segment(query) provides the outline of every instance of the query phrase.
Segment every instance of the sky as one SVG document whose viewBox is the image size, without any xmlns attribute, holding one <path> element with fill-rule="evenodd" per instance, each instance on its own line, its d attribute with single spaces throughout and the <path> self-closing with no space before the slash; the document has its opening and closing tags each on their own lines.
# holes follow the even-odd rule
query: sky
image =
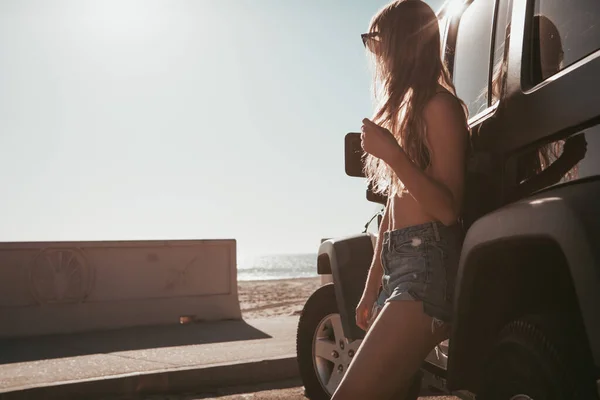
<svg viewBox="0 0 600 400">
<path fill-rule="evenodd" d="M 0 241 L 50 241 L 236 238 L 239 258 L 267 254 L 316 252 L 321 238 L 358 234 L 378 206 L 365 200 L 365 180 L 344 175 L 344 134 L 359 131 L 362 118 L 372 116 L 371 78 L 360 34 L 367 30 L 370 17 L 389 1 L 377 0 L 101 0 L 0 0 L 0 183 Z M 437 10 L 442 0 L 428 2 Z"/>
</svg>

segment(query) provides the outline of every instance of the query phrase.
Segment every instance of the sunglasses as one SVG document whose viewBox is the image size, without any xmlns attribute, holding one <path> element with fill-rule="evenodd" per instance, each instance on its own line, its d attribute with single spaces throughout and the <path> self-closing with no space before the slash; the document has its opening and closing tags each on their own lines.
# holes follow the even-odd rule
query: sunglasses
<svg viewBox="0 0 600 400">
<path fill-rule="evenodd" d="M 372 32 L 368 33 L 365 33 L 361 34 L 361 38 L 364 46 L 367 47 L 368 47 L 368 41 L 371 39 L 373 39 L 379 35 L 379 32 Z"/>
</svg>

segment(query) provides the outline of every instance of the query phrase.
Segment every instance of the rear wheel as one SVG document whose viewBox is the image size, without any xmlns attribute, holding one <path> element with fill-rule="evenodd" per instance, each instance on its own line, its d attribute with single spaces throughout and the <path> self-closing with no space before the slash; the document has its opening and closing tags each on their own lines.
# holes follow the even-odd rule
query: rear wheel
<svg viewBox="0 0 600 400">
<path fill-rule="evenodd" d="M 551 400 L 598 399 L 594 392 L 594 382 L 590 367 L 585 337 L 581 335 L 576 323 L 567 318 L 556 315 L 537 315 L 522 318 L 511 322 L 502 330 L 486 364 L 483 387 L 478 398 L 484 400 Z"/>
</svg>

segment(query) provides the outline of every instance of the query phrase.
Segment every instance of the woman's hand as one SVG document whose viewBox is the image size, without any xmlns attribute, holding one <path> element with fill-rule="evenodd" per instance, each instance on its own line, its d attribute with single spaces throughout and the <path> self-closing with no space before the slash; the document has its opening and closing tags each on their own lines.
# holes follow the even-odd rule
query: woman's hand
<svg viewBox="0 0 600 400">
<path fill-rule="evenodd" d="M 356 309 L 356 322 L 357 326 L 366 331 L 368 330 L 369 324 L 374 303 L 377 299 L 377 293 L 369 291 L 365 291 L 362 296 L 360 300 Z"/>
<path fill-rule="evenodd" d="M 389 130 L 378 125 L 366 118 L 363 120 L 361 139 L 361 145 L 364 151 L 380 159 L 389 164 L 390 161 L 394 159 L 401 150 L 401 148 L 397 140 Z"/>
</svg>

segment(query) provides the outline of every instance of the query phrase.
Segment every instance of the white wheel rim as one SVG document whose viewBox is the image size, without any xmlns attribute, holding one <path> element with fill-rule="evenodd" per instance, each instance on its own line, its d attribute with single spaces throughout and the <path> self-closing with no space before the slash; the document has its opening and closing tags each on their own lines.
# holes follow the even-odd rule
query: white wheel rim
<svg viewBox="0 0 600 400">
<path fill-rule="evenodd" d="M 521 394 L 513 396 L 510 400 L 533 400 L 532 398 L 528 396 L 523 394 Z"/>
<path fill-rule="evenodd" d="M 322 387 L 329 395 L 333 394 L 339 385 L 349 366 L 353 356 L 356 352 L 361 341 L 357 340 L 350 343 L 344 334 L 340 316 L 339 314 L 330 314 L 321 320 L 316 329 L 313 340 L 313 362 L 316 375 Z"/>
</svg>

